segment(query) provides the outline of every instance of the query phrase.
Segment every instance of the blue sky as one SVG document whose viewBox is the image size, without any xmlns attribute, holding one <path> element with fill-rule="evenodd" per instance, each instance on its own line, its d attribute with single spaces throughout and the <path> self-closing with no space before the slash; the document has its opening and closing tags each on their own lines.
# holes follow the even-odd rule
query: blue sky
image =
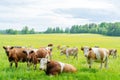
<svg viewBox="0 0 120 80">
<path fill-rule="evenodd" d="M 94 23 L 107 22 L 111 22 L 120 21 L 120 1 L 118 0 L 1 0 L 0 3 L 0 28 L 1 30 L 11 28 L 19 30 L 23 28 L 24 26 L 28 26 L 29 28 L 33 28 L 37 31 L 43 31 L 47 29 L 49 27 L 56 27 L 58 26 L 63 28 L 67 27 L 71 27 L 73 25 L 77 24 L 79 25 L 89 23 Z"/>
</svg>

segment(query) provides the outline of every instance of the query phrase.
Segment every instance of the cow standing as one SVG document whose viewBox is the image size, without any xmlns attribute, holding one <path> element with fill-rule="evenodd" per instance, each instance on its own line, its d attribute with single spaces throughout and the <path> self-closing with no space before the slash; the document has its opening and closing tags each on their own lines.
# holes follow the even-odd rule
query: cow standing
<svg viewBox="0 0 120 80">
<path fill-rule="evenodd" d="M 23 52 L 23 50 L 26 48 L 19 47 L 7 46 L 3 46 L 4 49 L 7 55 L 8 59 L 10 63 L 10 67 L 12 67 L 13 62 L 15 62 L 15 66 L 17 69 L 18 65 L 19 60 L 20 61 L 25 62 L 27 58 L 27 57 Z"/>
<path fill-rule="evenodd" d="M 45 48 L 33 49 L 27 48 L 29 49 L 24 50 L 23 53 L 27 55 L 27 65 L 29 70 L 31 64 L 33 63 L 34 64 L 34 68 L 35 70 L 38 62 L 38 58 L 47 58 L 52 59 L 50 58 L 51 52 L 51 51 Z"/>
<path fill-rule="evenodd" d="M 64 54 L 65 54 L 68 59 L 70 55 L 71 56 L 74 56 L 74 58 L 78 59 L 78 48 L 74 47 L 76 48 L 66 48 L 62 49 L 60 53 L 61 55 Z"/>
<path fill-rule="evenodd" d="M 106 63 L 105 64 L 106 69 L 108 66 L 108 58 L 109 50 L 108 50 L 104 48 L 92 48 L 85 46 L 86 47 L 81 47 L 82 52 L 83 51 L 85 57 L 86 57 L 88 65 L 89 63 L 89 68 L 91 68 L 93 60 L 94 61 L 96 61 L 101 63 L 100 68 L 102 68 L 102 63 Z"/>
</svg>

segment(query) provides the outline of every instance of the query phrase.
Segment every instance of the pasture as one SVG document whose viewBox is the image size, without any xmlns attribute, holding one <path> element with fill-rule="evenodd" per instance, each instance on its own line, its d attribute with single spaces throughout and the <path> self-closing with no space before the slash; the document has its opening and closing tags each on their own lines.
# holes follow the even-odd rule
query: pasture
<svg viewBox="0 0 120 80">
<path fill-rule="evenodd" d="M 0 35 L 0 80 L 119 80 L 120 78 L 120 41 L 120 37 L 113 37 L 105 36 L 94 34 L 37 34 L 33 35 Z M 23 46 L 37 48 L 45 46 L 46 46 L 50 43 L 52 43 L 54 44 L 53 53 L 53 59 L 59 61 L 66 63 L 72 64 L 73 65 L 77 68 L 77 72 L 75 73 L 63 73 L 59 75 L 53 76 L 47 76 L 44 72 L 39 70 L 39 63 L 37 66 L 37 70 L 34 70 L 33 66 L 31 66 L 29 72 L 27 69 L 26 63 L 18 63 L 18 68 L 16 69 L 14 65 L 14 63 L 11 69 L 9 66 L 9 63 L 7 59 L 7 57 L 4 51 L 3 46 L 9 45 L 12 46 Z M 114 60 L 112 56 L 109 57 L 108 69 L 105 69 L 104 67 L 101 69 L 99 69 L 100 63 L 93 62 L 92 69 L 90 69 L 88 68 L 88 64 L 86 63 L 86 59 L 84 56 L 82 51 L 80 50 L 81 46 L 89 46 L 93 47 L 94 46 L 98 46 L 103 47 L 109 49 L 114 48 L 118 50 L 118 57 L 115 59 Z M 79 49 L 78 60 L 74 59 L 71 55 L 70 59 L 66 59 L 66 56 L 64 55 L 60 56 L 60 51 L 56 49 L 57 45 L 67 45 L 71 47 L 78 47 Z"/>
</svg>

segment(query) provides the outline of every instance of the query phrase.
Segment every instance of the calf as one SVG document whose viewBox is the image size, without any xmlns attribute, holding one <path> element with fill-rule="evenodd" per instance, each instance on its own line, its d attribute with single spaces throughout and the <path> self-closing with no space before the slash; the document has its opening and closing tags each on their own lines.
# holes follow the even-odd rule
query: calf
<svg viewBox="0 0 120 80">
<path fill-rule="evenodd" d="M 77 70 L 75 67 L 70 64 L 67 64 L 60 62 L 49 60 L 45 58 L 41 58 L 40 63 L 40 70 L 44 70 L 47 75 L 56 75 L 63 72 L 76 72 Z"/>
<path fill-rule="evenodd" d="M 65 54 L 67 58 L 70 56 L 74 56 L 74 58 L 78 59 L 78 48 L 64 48 L 66 49 L 62 49 L 60 53 L 61 55 L 64 54 Z"/>
<path fill-rule="evenodd" d="M 117 50 L 115 49 L 110 49 L 109 51 L 109 55 L 112 55 L 114 57 L 112 58 L 117 58 Z"/>
<path fill-rule="evenodd" d="M 20 61 L 25 62 L 27 58 L 27 57 L 23 52 L 23 50 L 26 48 L 19 47 L 15 47 L 11 46 L 13 47 L 7 46 L 3 46 L 4 49 L 7 55 L 8 59 L 10 63 L 10 67 L 12 67 L 13 62 L 15 62 L 16 69 L 18 66 L 18 62 Z"/>
<path fill-rule="evenodd" d="M 38 62 L 38 58 L 50 58 L 51 60 L 50 56 L 51 54 L 50 50 L 48 50 L 45 48 L 41 48 L 37 49 L 27 49 L 22 52 L 27 55 L 27 62 L 28 70 L 30 66 L 33 62 L 34 66 L 34 68 L 35 70 Z"/>
<path fill-rule="evenodd" d="M 108 56 L 109 50 L 108 50 L 104 48 L 92 48 L 85 46 L 87 47 L 81 47 L 81 49 L 83 52 L 87 60 L 88 65 L 89 63 L 89 67 L 90 69 L 93 61 L 101 62 L 100 68 L 102 68 L 102 63 L 105 63 L 105 67 L 107 68 L 108 62 Z"/>
</svg>

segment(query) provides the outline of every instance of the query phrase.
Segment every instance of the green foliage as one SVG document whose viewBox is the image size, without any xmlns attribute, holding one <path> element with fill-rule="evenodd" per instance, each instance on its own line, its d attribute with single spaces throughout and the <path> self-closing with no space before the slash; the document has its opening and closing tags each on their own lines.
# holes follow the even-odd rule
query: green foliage
<svg viewBox="0 0 120 80">
<path fill-rule="evenodd" d="M 60 27 L 50 28 L 51 27 L 47 28 L 47 30 L 43 33 L 63 33 L 64 32 L 63 29 L 58 28 Z"/>
<path fill-rule="evenodd" d="M 61 28 L 62 32 L 60 31 L 59 27 L 53 28 L 49 28 L 44 32 L 47 33 L 88 33 L 99 34 L 113 36 L 120 36 L 120 22 L 113 23 L 109 23 L 103 22 L 99 24 L 91 23 L 92 24 L 79 25 L 74 25 L 70 28 L 71 29 L 67 28 L 63 31 Z"/>
</svg>

